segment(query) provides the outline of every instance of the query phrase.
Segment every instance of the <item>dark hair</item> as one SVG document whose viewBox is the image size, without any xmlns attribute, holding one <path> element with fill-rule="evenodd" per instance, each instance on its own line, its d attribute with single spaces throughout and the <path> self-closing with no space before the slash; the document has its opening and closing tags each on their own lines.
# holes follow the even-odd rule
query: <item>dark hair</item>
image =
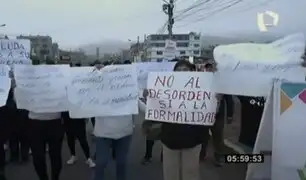
<svg viewBox="0 0 306 180">
<path fill-rule="evenodd" d="M 101 64 L 102 63 L 98 60 L 97 60 L 93 62 L 93 65 Z"/>
<path fill-rule="evenodd" d="M 181 60 L 177 61 L 177 62 L 174 67 L 173 71 L 176 71 L 179 67 L 184 66 L 188 67 L 190 70 L 191 71 L 195 71 L 196 70 L 196 66 L 188 61 L 184 60 Z"/>
<path fill-rule="evenodd" d="M 123 64 L 119 61 L 115 61 L 111 64 L 118 65 Z"/>
<path fill-rule="evenodd" d="M 110 62 L 106 61 L 104 62 L 103 63 L 104 66 L 110 65 Z"/>
<path fill-rule="evenodd" d="M 122 63 L 125 64 L 132 64 L 130 60 L 126 60 Z"/>
</svg>

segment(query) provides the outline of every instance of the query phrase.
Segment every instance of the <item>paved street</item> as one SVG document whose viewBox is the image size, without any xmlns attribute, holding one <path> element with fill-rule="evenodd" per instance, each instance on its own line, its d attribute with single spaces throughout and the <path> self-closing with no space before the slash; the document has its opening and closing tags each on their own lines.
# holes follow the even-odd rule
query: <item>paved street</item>
<svg viewBox="0 0 306 180">
<path fill-rule="evenodd" d="M 162 165 L 159 160 L 160 156 L 160 143 L 154 148 L 154 156 L 152 164 L 145 166 L 141 165 L 140 161 L 144 153 L 144 147 L 145 141 L 143 136 L 140 130 L 140 121 L 136 126 L 136 132 L 134 133 L 133 142 L 130 152 L 129 161 L 129 171 L 128 180 L 162 180 Z M 211 162 L 211 158 L 209 157 L 206 162 L 202 164 L 201 169 L 202 179 L 209 180 L 226 180 L 230 179 L 239 180 L 244 180 L 244 165 L 226 165 L 225 167 L 219 168 L 214 167 Z M 64 165 L 62 173 L 62 180 L 90 180 L 92 172 L 85 164 L 83 158 L 80 158 L 77 164 L 72 166 Z M 35 175 L 31 162 L 27 165 L 9 165 L 7 171 L 8 176 L 8 180 L 37 180 L 36 173 Z M 111 162 L 107 170 L 107 180 L 115 180 L 114 172 L 115 172 L 114 164 L 115 163 Z M 65 141 L 64 145 L 63 154 L 64 160 L 67 160 L 68 156 L 68 149 Z M 82 153 L 78 145 L 78 155 L 81 157 Z"/>
</svg>

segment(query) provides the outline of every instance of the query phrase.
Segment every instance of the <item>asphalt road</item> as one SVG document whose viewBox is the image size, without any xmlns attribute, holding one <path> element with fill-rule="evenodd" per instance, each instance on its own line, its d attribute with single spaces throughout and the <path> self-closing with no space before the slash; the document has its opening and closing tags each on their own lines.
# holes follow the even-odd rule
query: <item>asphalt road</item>
<svg viewBox="0 0 306 180">
<path fill-rule="evenodd" d="M 156 144 L 154 148 L 153 162 L 150 164 L 145 166 L 141 165 L 140 161 L 144 154 L 145 140 L 140 130 L 140 121 L 138 121 L 136 125 L 135 132 L 133 136 L 133 140 L 132 145 L 130 151 L 128 166 L 128 180 L 162 180 L 162 165 L 160 161 L 160 154 L 161 148 L 160 144 Z M 203 180 L 227 180 L 231 179 L 236 180 L 244 180 L 244 173 L 245 165 L 241 164 L 235 164 L 227 165 L 221 168 L 216 167 L 212 164 L 211 151 L 209 156 L 205 162 L 201 166 L 201 174 Z M 77 143 L 77 153 L 79 157 L 79 161 L 73 166 L 64 165 L 61 177 L 62 180 L 67 180 L 71 179 L 76 180 L 90 180 L 92 176 L 92 170 L 84 163 L 85 159 Z M 22 165 L 16 164 L 8 164 L 7 171 L 8 180 L 38 180 L 33 168 L 31 161 L 30 163 Z M 107 180 L 115 180 L 115 166 L 114 162 L 111 162 L 108 167 L 106 171 Z M 67 145 L 64 141 L 63 157 L 66 162 L 69 156 Z M 92 143 L 92 150 L 94 150 L 94 143 Z"/>
</svg>

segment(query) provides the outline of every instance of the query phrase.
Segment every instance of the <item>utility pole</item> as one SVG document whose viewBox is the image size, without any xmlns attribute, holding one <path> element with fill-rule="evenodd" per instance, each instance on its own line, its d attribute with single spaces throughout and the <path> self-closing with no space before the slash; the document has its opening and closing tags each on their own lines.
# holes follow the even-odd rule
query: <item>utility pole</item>
<svg viewBox="0 0 306 180">
<path fill-rule="evenodd" d="M 137 51 L 136 49 L 137 53 L 137 60 L 138 62 L 138 58 L 140 54 L 140 38 L 141 37 L 137 36 L 137 45 L 136 43 L 137 47 Z"/>
<path fill-rule="evenodd" d="M 167 2 L 164 4 L 163 4 L 162 8 L 163 6 L 163 12 L 168 15 L 168 31 L 169 39 L 172 39 L 173 31 L 174 17 L 173 19 L 174 4 L 174 0 L 169 0 L 169 2 Z"/>
</svg>

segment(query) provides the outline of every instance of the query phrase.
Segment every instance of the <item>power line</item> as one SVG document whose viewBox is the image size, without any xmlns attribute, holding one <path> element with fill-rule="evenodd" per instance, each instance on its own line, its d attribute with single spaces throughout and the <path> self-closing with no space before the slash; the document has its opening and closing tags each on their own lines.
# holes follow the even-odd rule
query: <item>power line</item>
<svg viewBox="0 0 306 180">
<path fill-rule="evenodd" d="M 177 18 L 194 9 L 201 6 L 202 5 L 207 3 L 211 1 L 212 0 L 197 0 L 196 2 L 187 8 L 182 10 L 176 13 L 179 13 L 175 16 L 173 17 L 176 18 Z"/>
<path fill-rule="evenodd" d="M 254 3 L 247 7 L 239 10 L 238 8 L 237 12 L 235 9 L 235 12 L 232 13 L 238 13 L 253 9 L 257 7 L 264 6 L 262 5 L 267 5 L 272 2 L 276 0 L 267 0 L 259 3 Z"/>
<path fill-rule="evenodd" d="M 196 11 L 188 13 L 188 14 L 181 16 L 174 20 L 179 21 L 180 21 L 187 18 L 188 17 L 195 15 L 196 15 L 200 12 L 204 11 L 205 10 L 211 9 L 217 6 L 221 5 L 221 6 L 225 4 L 219 4 L 222 3 L 222 0 L 215 0 L 213 4 L 209 3 L 209 2 L 206 4 L 204 4 L 209 6 L 204 6 L 203 8 L 197 9 L 196 10 Z"/>
<path fill-rule="evenodd" d="M 219 8 L 207 14 L 206 15 L 196 19 L 196 20 L 189 22 L 183 25 L 176 27 L 178 28 L 186 26 L 190 24 L 200 22 L 216 14 L 221 12 L 234 6 L 237 4 L 242 2 L 244 0 L 235 0 L 228 2 L 231 4 L 224 6 L 226 7 Z"/>
</svg>

